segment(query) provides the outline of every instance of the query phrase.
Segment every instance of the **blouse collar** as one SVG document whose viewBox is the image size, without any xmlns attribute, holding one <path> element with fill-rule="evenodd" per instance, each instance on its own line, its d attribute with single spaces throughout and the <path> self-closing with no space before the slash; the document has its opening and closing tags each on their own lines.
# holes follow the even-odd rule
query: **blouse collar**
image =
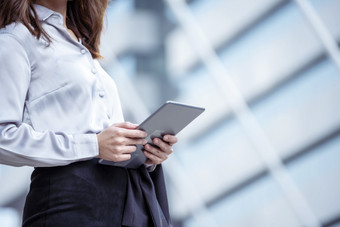
<svg viewBox="0 0 340 227">
<path fill-rule="evenodd" d="M 63 19 L 63 16 L 59 13 L 52 10 L 44 6 L 37 4 L 35 4 L 33 5 L 38 17 L 40 21 L 45 21 L 53 15 L 57 15 L 61 19 Z"/>
</svg>

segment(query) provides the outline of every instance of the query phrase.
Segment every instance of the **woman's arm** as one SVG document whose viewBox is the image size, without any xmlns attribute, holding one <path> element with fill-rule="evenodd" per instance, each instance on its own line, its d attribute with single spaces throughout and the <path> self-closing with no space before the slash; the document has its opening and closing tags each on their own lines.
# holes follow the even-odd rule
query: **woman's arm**
<svg viewBox="0 0 340 227">
<path fill-rule="evenodd" d="M 30 125 L 23 123 L 23 114 L 25 102 L 31 78 L 31 65 L 25 49 L 21 43 L 11 34 L 0 34 L 0 163 L 16 166 L 28 165 L 29 166 L 49 166 L 66 165 L 72 162 L 89 159 L 98 156 L 99 152 L 98 143 L 96 134 L 85 134 L 73 135 L 62 133 L 55 133 L 52 131 L 36 132 Z"/>
</svg>

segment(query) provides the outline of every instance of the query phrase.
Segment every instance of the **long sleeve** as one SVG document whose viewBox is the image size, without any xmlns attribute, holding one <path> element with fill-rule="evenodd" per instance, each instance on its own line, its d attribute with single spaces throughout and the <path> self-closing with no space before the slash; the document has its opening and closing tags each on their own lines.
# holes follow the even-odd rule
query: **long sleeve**
<svg viewBox="0 0 340 227">
<path fill-rule="evenodd" d="M 31 166 L 49 166 L 66 165 L 72 162 L 89 159 L 98 156 L 98 145 L 97 138 L 95 133 L 83 134 L 77 134 L 57 133 L 50 130 L 37 131 L 30 125 L 23 122 L 23 115 L 25 108 L 25 104 L 28 93 L 31 80 L 31 64 L 27 52 L 23 46 L 12 34 L 0 34 L 0 163 L 9 165 L 18 166 L 26 165 Z"/>
</svg>

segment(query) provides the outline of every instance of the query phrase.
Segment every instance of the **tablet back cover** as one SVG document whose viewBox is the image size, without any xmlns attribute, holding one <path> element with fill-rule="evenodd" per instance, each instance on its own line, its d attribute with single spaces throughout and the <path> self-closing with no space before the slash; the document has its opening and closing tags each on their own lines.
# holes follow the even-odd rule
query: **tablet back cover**
<svg viewBox="0 0 340 227">
<path fill-rule="evenodd" d="M 198 107 L 176 102 L 168 101 L 152 114 L 144 121 L 139 125 L 138 129 L 142 130 L 147 132 L 148 136 L 146 138 L 149 144 L 155 145 L 151 142 L 155 138 L 162 138 L 162 136 L 167 134 L 174 135 L 178 133 L 196 118 L 206 109 Z M 100 160 L 99 163 L 103 164 L 123 167 L 130 168 L 138 168 L 140 165 L 144 164 L 147 158 L 144 155 L 142 151 L 144 146 L 138 144 L 136 152 L 132 153 L 130 160 L 119 162 L 113 162 L 104 160 Z"/>
</svg>

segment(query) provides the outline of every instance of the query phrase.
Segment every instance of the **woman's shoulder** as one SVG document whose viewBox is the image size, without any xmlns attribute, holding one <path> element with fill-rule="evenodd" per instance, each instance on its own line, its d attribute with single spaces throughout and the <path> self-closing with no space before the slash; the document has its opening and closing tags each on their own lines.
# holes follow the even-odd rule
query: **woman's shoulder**
<svg viewBox="0 0 340 227">
<path fill-rule="evenodd" d="M 21 23 L 14 22 L 0 29 L 0 37 L 3 36 L 10 36 L 14 38 L 24 46 L 27 46 L 23 44 L 25 44 L 34 38 L 34 37 L 25 25 Z"/>
</svg>

